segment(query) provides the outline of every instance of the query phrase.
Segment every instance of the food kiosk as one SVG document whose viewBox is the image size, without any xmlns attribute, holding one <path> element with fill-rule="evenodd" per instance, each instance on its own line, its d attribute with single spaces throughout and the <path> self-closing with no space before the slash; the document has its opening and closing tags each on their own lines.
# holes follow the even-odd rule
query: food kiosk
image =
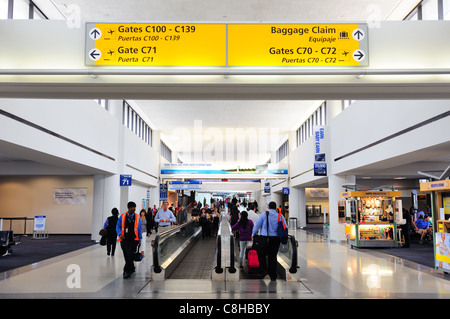
<svg viewBox="0 0 450 319">
<path fill-rule="evenodd" d="M 345 234 L 349 244 L 353 247 L 397 247 L 398 242 L 397 223 L 401 223 L 403 219 L 401 200 L 395 200 L 401 195 L 401 191 L 350 191 L 339 194 L 343 200 L 339 201 L 339 211 L 342 212 L 339 221 L 345 223 Z M 345 212 L 345 221 L 343 217 L 343 212 Z"/>
<path fill-rule="evenodd" d="M 435 268 L 443 271 L 446 273 L 450 272 L 450 180 L 442 180 L 440 181 L 435 181 L 423 183 L 420 183 L 420 191 L 431 192 L 431 206 L 433 223 L 433 240 L 434 248 Z"/>
</svg>

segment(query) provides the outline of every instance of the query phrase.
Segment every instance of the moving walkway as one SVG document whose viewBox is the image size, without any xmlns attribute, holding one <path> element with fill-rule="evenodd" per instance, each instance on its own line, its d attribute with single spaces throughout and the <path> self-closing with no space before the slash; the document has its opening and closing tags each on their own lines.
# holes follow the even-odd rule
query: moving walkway
<svg viewBox="0 0 450 319">
<path fill-rule="evenodd" d="M 153 243 L 153 263 L 151 271 L 153 281 L 162 281 L 168 279 L 208 279 L 214 281 L 238 281 L 242 279 L 254 279 L 259 277 L 246 275 L 246 267 L 239 269 L 239 247 L 238 242 L 224 213 L 220 221 L 217 237 L 201 239 L 201 226 L 194 220 L 182 225 L 172 228 L 157 235 Z M 294 235 L 290 235 L 287 245 L 281 245 L 277 257 L 279 278 L 289 281 L 299 281 L 299 275 L 297 258 L 297 243 Z"/>
</svg>

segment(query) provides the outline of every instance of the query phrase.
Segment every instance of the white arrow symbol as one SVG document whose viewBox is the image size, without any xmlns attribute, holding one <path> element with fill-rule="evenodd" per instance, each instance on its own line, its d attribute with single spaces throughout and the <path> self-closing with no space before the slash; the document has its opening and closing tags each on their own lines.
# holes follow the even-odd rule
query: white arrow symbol
<svg viewBox="0 0 450 319">
<path fill-rule="evenodd" d="M 90 50 L 88 54 L 90 59 L 94 61 L 99 60 L 101 56 L 101 52 L 100 50 L 93 48 L 95 49 Z"/>
<path fill-rule="evenodd" d="M 365 35 L 364 31 L 360 29 L 355 29 L 352 34 L 353 38 L 358 41 L 360 41 L 364 39 Z"/>
<path fill-rule="evenodd" d="M 353 52 L 353 56 L 354 60 L 360 62 L 364 60 L 365 58 L 365 53 L 361 50 L 356 50 Z"/>
<path fill-rule="evenodd" d="M 89 31 L 89 35 L 91 39 L 96 40 L 100 38 L 102 34 L 101 30 L 97 28 L 94 28 Z"/>
</svg>

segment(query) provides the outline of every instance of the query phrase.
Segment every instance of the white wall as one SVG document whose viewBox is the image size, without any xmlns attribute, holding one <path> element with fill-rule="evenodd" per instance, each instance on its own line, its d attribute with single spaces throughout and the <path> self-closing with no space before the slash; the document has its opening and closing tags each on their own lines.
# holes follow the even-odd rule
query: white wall
<svg viewBox="0 0 450 319">
<path fill-rule="evenodd" d="M 58 234 L 91 234 L 92 216 L 93 194 L 93 178 L 90 176 L 2 176 L 0 179 L 0 217 L 27 217 L 32 218 L 38 215 L 46 215 L 46 228 L 49 233 Z M 79 205 L 62 205 L 54 204 L 53 199 L 53 188 L 77 188 L 79 187 L 86 187 L 86 200 L 85 204 Z M 23 233 L 23 223 L 15 221 L 13 230 L 18 233 Z M 32 222 L 27 223 L 27 233 L 32 233 Z M 9 221 L 4 221 L 4 230 L 9 229 Z"/>
<path fill-rule="evenodd" d="M 15 150 L 18 157 L 24 156 L 28 159 L 33 159 L 38 162 L 48 163 L 50 159 L 61 162 L 68 161 L 67 165 L 74 163 L 107 172 L 115 172 L 117 168 L 116 162 L 118 155 L 118 122 L 105 110 L 92 100 L 55 100 L 33 99 L 28 100 L 18 99 L 0 99 L 0 108 L 33 124 L 38 125 L 90 149 L 105 155 L 100 155 L 30 126 L 4 116 L 0 116 L 0 125 L 2 129 L 0 136 L 0 140 L 3 144 L 7 143 L 23 147 Z M 37 151 L 33 153 L 27 153 L 26 150 Z"/>
<path fill-rule="evenodd" d="M 398 156 L 419 151 L 428 147 L 441 144 L 449 141 L 450 118 L 446 118 L 418 128 L 357 153 L 337 161 L 334 160 L 368 145 L 420 123 L 450 110 L 450 100 L 434 100 L 400 101 L 394 100 L 392 101 L 357 101 L 331 121 L 330 126 L 331 150 L 331 157 L 333 161 L 333 173 L 338 174 L 357 167 L 381 162 L 388 159 L 393 159 Z M 427 152 L 418 152 L 408 160 L 412 162 L 427 160 L 428 156 Z M 406 164 L 406 159 L 402 158 L 402 164 Z"/>
<path fill-rule="evenodd" d="M 450 100 L 374 100 L 372 101 L 356 101 L 347 109 L 330 120 L 327 130 L 330 145 L 327 151 L 327 163 L 331 164 L 328 173 L 339 174 L 358 167 L 385 161 L 403 155 L 419 151 L 428 147 L 448 142 L 449 138 L 448 129 L 450 125 L 450 118 L 446 118 L 406 133 L 368 149 L 337 161 L 335 159 L 378 141 L 393 134 L 409 128 L 426 120 L 450 110 Z M 289 167 L 291 182 L 291 186 L 306 185 L 312 186 L 327 183 L 326 179 L 313 176 L 313 162 L 314 156 L 313 139 L 311 138 L 290 152 L 289 159 Z M 427 159 L 428 153 L 424 152 L 409 158 L 413 162 Z M 293 139 L 289 142 L 295 145 L 297 140 Z"/>
<path fill-rule="evenodd" d="M 84 177 L 88 179 L 90 200 L 83 208 L 83 223 L 69 220 L 70 227 L 64 221 L 65 215 L 76 216 L 71 212 L 77 208 L 60 205 L 56 208 L 60 212 L 49 219 L 49 233 L 96 233 L 103 224 L 105 218 L 110 215 L 111 208 L 116 207 L 122 212 L 126 207 L 126 202 L 133 200 L 141 207 L 142 199 L 146 199 L 147 188 L 155 189 L 158 184 L 160 154 L 121 124 L 120 116 L 110 113 L 92 100 L 1 99 L 0 109 L 30 122 L 29 125 L 0 114 L 0 154 L 22 159 L 18 161 L 0 162 L 0 176 L 6 176 L 11 179 L 23 180 L 24 176 L 34 176 L 38 180 L 44 176 L 57 176 L 45 178 L 46 182 L 42 189 L 51 189 L 65 183 L 73 187 L 71 181 Z M 15 198 L 22 198 L 24 193 L 28 194 L 26 205 L 19 211 L 27 217 L 33 217 L 36 209 L 41 210 L 40 198 L 47 198 L 48 194 L 40 196 L 33 194 L 42 190 L 37 189 L 30 192 L 30 185 L 26 180 L 16 188 Z M 119 190 L 111 197 L 111 190 L 119 189 L 119 174 L 131 174 L 133 178 L 133 186 Z M 3 196 L 0 200 L 0 206 L 4 206 L 2 201 L 7 201 L 6 207 L 11 207 L 11 202 Z M 0 188 L 9 186 L 9 180 L 0 180 Z M 0 217 L 11 217 L 8 211 L 1 210 Z M 55 211 L 54 207 L 43 206 L 42 210 Z M 159 145 L 159 139 L 153 141 L 154 145 Z M 45 128 L 44 132 L 33 125 Z M 121 104 L 115 107 L 121 110 Z M 36 184 L 35 179 L 31 185 Z M 119 199 L 124 194 L 123 200 Z"/>
</svg>

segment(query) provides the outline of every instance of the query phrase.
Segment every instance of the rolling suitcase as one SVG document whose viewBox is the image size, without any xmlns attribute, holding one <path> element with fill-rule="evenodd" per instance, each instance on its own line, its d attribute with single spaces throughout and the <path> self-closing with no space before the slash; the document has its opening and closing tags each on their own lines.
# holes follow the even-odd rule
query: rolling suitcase
<svg viewBox="0 0 450 319">
<path fill-rule="evenodd" d="M 256 250 L 252 249 L 248 249 L 247 254 L 247 265 L 248 273 L 251 274 L 258 274 L 259 272 L 259 258 L 257 253 Z"/>
</svg>

